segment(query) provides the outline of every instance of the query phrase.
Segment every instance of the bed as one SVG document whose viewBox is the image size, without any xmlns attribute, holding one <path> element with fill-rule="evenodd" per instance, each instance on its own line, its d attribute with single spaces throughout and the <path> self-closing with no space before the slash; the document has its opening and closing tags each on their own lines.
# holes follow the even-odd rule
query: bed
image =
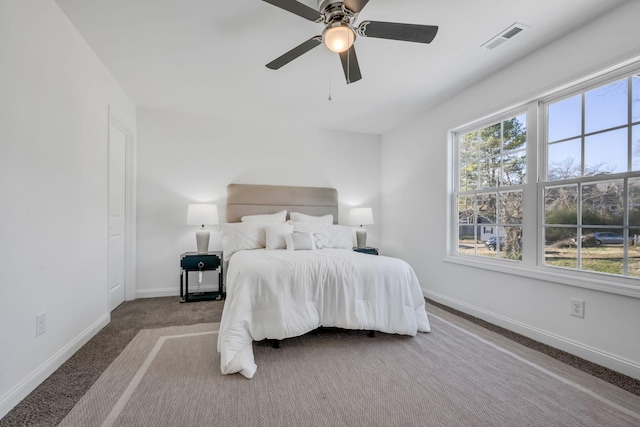
<svg viewBox="0 0 640 427">
<path fill-rule="evenodd" d="M 226 297 L 218 338 L 218 350 L 221 356 L 221 373 L 226 374 L 238 373 L 252 379 L 257 369 L 253 354 L 253 342 L 267 339 L 280 340 L 302 335 L 321 327 L 335 327 L 415 336 L 419 332 L 430 332 L 430 327 L 422 291 L 414 271 L 406 262 L 396 258 L 371 255 L 352 251 L 354 229 L 338 224 L 338 202 L 336 189 L 314 187 L 266 186 L 230 184 L 227 189 L 227 223 L 221 226 L 224 261 L 228 263 L 226 270 Z"/>
</svg>

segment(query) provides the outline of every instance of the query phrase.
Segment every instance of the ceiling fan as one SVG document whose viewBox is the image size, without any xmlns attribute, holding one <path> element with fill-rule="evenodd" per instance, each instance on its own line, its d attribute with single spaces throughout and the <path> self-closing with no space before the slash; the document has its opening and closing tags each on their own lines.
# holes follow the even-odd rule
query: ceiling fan
<svg viewBox="0 0 640 427">
<path fill-rule="evenodd" d="M 438 26 L 396 23 L 377 21 L 363 21 L 355 28 L 354 23 L 357 16 L 370 0 L 318 0 L 319 6 L 319 11 L 295 0 L 262 0 L 268 3 L 314 22 L 321 23 L 325 26 L 323 33 L 313 37 L 287 52 L 265 66 L 275 71 L 324 42 L 331 51 L 339 53 L 346 79 L 348 85 L 362 78 L 354 46 L 356 35 L 368 37 L 425 43 L 429 43 L 436 37 Z"/>
</svg>

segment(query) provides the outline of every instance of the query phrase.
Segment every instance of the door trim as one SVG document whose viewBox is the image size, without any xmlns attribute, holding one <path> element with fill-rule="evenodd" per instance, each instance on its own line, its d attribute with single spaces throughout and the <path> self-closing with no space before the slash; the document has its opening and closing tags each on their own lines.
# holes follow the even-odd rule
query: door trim
<svg viewBox="0 0 640 427">
<path fill-rule="evenodd" d="M 129 124 L 123 120 L 121 115 L 111 106 L 108 107 L 108 131 L 107 144 L 110 140 L 110 126 L 114 126 L 124 133 L 126 138 L 125 159 L 125 223 L 124 227 L 125 239 L 125 258 L 124 273 L 125 301 L 134 300 L 136 295 L 136 175 L 136 137 L 134 132 L 135 124 Z M 109 284 L 107 279 L 107 285 L 106 289 L 107 297 L 107 306 L 109 309 L 110 304 L 109 299 Z M 107 219 L 106 232 L 108 237 L 109 229 L 109 215 L 107 215 Z M 109 193 L 107 190 L 107 210 Z M 108 262 L 107 264 L 107 278 L 108 276 Z"/>
</svg>

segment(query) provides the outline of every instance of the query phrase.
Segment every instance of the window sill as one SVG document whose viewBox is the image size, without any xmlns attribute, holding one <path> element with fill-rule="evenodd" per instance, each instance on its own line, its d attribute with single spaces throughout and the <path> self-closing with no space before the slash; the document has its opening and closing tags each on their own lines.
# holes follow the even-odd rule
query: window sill
<svg viewBox="0 0 640 427">
<path fill-rule="evenodd" d="M 640 280 L 622 277 L 598 274 L 553 267 L 532 267 L 506 260 L 475 259 L 470 257 L 449 255 L 444 258 L 445 262 L 476 268 L 484 269 L 506 274 L 514 275 L 561 284 L 636 298 L 640 298 Z"/>
</svg>

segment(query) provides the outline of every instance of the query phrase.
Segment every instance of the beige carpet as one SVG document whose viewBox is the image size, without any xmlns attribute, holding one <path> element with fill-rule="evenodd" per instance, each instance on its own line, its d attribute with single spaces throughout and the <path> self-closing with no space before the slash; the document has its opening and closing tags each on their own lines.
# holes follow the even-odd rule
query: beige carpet
<svg viewBox="0 0 640 427">
<path fill-rule="evenodd" d="M 222 376 L 219 370 L 219 357 L 216 351 L 217 323 L 142 330 L 59 425 L 66 426 L 356 426 L 640 426 L 640 397 L 625 391 L 434 307 L 429 307 L 433 332 L 412 337 L 378 334 L 374 339 L 359 331 L 327 330 L 284 341 L 280 349 L 273 349 L 266 342 L 253 345 L 259 370 L 251 381 L 238 375 Z"/>
</svg>

